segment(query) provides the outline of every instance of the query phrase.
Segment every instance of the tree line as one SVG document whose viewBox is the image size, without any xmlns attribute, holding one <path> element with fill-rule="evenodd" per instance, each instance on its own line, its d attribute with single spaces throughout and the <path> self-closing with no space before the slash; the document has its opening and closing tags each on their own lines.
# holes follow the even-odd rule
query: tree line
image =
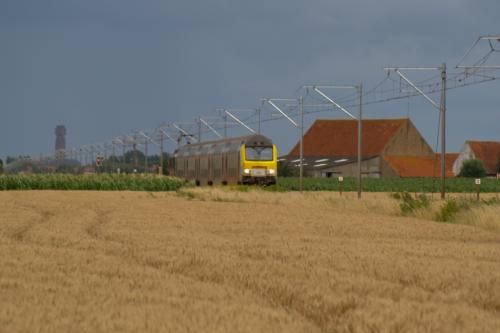
<svg viewBox="0 0 500 333">
<path fill-rule="evenodd" d="M 66 173 L 70 174 L 97 173 L 160 173 L 161 159 L 159 154 L 149 155 L 147 156 L 142 152 L 138 150 L 131 150 L 122 155 L 112 155 L 105 158 L 99 163 L 95 160 L 85 159 L 81 161 L 64 157 L 45 160 L 39 160 L 33 159 L 29 156 L 21 156 L 17 157 L 7 156 L 5 167 L 3 162 L 0 158 L 0 174 L 5 172 L 13 174 L 24 173 L 31 173 L 35 174 L 42 173 Z M 168 175 L 168 167 L 169 153 L 163 153 L 163 170 L 162 174 Z"/>
</svg>

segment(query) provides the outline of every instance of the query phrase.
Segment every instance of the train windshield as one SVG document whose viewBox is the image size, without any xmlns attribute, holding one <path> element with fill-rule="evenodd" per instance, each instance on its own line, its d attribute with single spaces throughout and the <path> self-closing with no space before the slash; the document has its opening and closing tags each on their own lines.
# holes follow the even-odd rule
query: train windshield
<svg viewBox="0 0 500 333">
<path fill-rule="evenodd" d="M 271 147 L 254 147 L 246 146 L 245 149 L 246 156 L 246 160 L 253 161 L 272 161 L 273 159 L 273 148 Z"/>
</svg>

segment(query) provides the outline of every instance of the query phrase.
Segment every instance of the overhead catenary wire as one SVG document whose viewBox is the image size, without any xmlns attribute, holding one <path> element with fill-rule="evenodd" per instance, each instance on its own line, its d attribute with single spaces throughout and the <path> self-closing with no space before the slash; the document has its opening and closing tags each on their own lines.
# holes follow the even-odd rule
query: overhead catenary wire
<svg viewBox="0 0 500 333">
<path fill-rule="evenodd" d="M 475 61 L 472 66 L 465 66 L 458 71 L 452 73 L 448 73 L 448 77 L 446 81 L 446 91 L 493 81 L 499 79 L 498 71 L 500 68 L 493 67 L 481 68 L 480 66 L 486 64 L 493 54 L 500 52 L 492 42 L 500 42 L 499 36 L 484 36 L 477 39 L 472 46 L 460 60 L 456 68 L 459 68 L 475 46 L 483 39 L 488 41 L 489 49 L 486 55 Z M 376 83 L 372 88 L 368 89 L 362 94 L 363 101 L 362 106 L 386 103 L 403 99 L 408 99 L 419 96 L 419 93 L 408 88 L 407 84 L 401 84 L 400 89 L 394 89 L 401 82 L 391 77 L 389 71 L 383 79 Z M 318 99 L 312 94 L 305 93 L 303 106 L 307 109 L 302 113 L 307 116 L 323 112 L 327 112 L 335 109 L 329 104 L 319 103 Z M 440 92 L 440 82 L 436 82 L 440 75 L 434 75 L 432 76 L 415 82 L 416 86 L 427 94 L 431 95 Z M 260 113 L 261 108 L 256 108 L 260 111 L 242 118 L 243 122 L 249 125 L 264 123 L 278 120 L 284 118 L 284 115 L 263 117 Z M 336 100 L 348 109 L 357 106 L 357 97 L 353 93 L 342 98 Z M 229 123 L 225 120 L 223 124 L 215 122 L 209 124 L 216 130 L 222 130 L 222 128 L 235 128 L 241 125 L 235 122 Z M 292 117 L 297 117 L 299 113 L 297 107 L 292 105 L 286 105 L 286 113 Z M 127 146 L 136 146 L 142 143 L 134 139 L 131 139 L 121 144 L 124 149 Z M 209 128 L 200 128 L 198 132 L 203 134 L 213 132 Z M 82 148 L 69 148 L 68 151 L 82 152 Z M 194 137 L 192 130 L 186 128 L 186 132 Z M 96 147 L 100 144 L 93 144 L 89 147 Z M 106 143 L 101 149 L 107 150 Z M 91 148 L 91 151 L 95 153 L 96 149 Z M 151 132 L 156 136 L 159 132 Z M 296 94 L 302 88 L 297 88 Z M 220 113 L 219 115 L 213 118 L 220 118 Z M 194 126 L 193 121 L 189 126 Z"/>
<path fill-rule="evenodd" d="M 393 88 L 385 89 L 382 87 L 389 81 L 397 82 L 389 75 L 386 76 L 363 94 L 364 106 L 389 102 L 407 98 L 418 97 L 418 93 L 409 91 L 399 95 L 395 95 Z M 472 85 L 479 84 L 499 79 L 500 76 L 488 76 L 478 73 L 496 73 L 498 70 L 484 70 L 476 69 L 473 71 L 463 71 L 456 73 L 450 73 L 448 81 L 450 83 L 445 90 L 452 90 Z M 435 94 L 440 92 L 439 83 L 427 84 L 432 80 L 439 76 L 438 75 L 418 81 L 417 85 L 423 89 L 428 94 Z M 355 107 L 357 103 L 354 97 L 348 96 L 346 97 L 337 99 L 344 104 L 346 108 Z M 324 108 L 317 108 L 314 110 L 305 110 L 303 115 L 308 115 L 331 111 L 332 107 L 327 103 Z M 257 123 L 257 120 L 252 120 L 257 116 L 254 114 L 243 118 L 244 121 L 253 125 Z M 283 116 L 275 117 L 261 118 L 259 122 L 264 123 L 281 119 Z M 391 93 L 391 96 L 379 98 L 370 99 L 369 96 L 383 96 Z M 228 128 L 234 128 L 240 125 L 232 122 L 232 124 L 227 124 Z M 297 112 L 293 110 L 293 106 L 288 106 L 292 111 L 292 116 L 298 116 Z M 222 126 L 214 126 L 216 130 L 221 130 Z M 204 134 L 211 131 L 207 129 L 202 129 Z M 474 80 L 479 75 L 481 75 L 479 80 Z M 470 82 L 466 80 L 471 78 L 475 78 Z M 304 102 L 304 107 L 310 106 Z M 314 95 L 309 94 L 309 98 Z M 193 126 L 193 123 L 188 124 Z M 136 144 L 140 144 L 138 141 Z"/>
</svg>

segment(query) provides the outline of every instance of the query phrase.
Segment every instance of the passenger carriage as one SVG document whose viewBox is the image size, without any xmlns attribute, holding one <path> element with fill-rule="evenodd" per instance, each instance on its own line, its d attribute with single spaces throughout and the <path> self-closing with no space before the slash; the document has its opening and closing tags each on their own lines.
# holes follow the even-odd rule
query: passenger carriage
<svg viewBox="0 0 500 333">
<path fill-rule="evenodd" d="M 275 184 L 277 177 L 277 149 L 270 139 L 262 135 L 252 135 L 243 137 L 227 138 L 220 140 L 184 145 L 176 150 L 170 160 L 169 166 L 170 175 L 195 181 L 196 185 L 231 184 Z"/>
</svg>

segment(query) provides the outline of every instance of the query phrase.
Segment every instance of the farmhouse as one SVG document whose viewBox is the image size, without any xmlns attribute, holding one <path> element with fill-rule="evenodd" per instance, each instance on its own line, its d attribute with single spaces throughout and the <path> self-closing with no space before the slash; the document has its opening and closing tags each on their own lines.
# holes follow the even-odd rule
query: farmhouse
<svg viewBox="0 0 500 333">
<path fill-rule="evenodd" d="M 457 158 L 453 165 L 453 172 L 456 176 L 460 173 L 462 166 L 463 162 L 468 159 L 477 159 L 482 161 L 485 168 L 488 176 L 496 176 L 500 161 L 500 141 L 470 141 L 466 141 Z"/>
<path fill-rule="evenodd" d="M 440 173 L 440 155 L 436 155 L 409 118 L 401 119 L 371 119 L 363 120 L 362 140 L 363 140 L 361 169 L 363 177 L 379 178 L 384 177 L 438 177 Z M 306 133 L 304 137 L 304 170 L 306 176 L 317 177 L 354 176 L 357 174 L 357 120 L 316 120 Z M 299 166 L 299 143 L 297 143 L 283 160 L 291 169 Z M 447 177 L 453 177 L 451 167 L 458 154 L 446 154 Z"/>
</svg>

